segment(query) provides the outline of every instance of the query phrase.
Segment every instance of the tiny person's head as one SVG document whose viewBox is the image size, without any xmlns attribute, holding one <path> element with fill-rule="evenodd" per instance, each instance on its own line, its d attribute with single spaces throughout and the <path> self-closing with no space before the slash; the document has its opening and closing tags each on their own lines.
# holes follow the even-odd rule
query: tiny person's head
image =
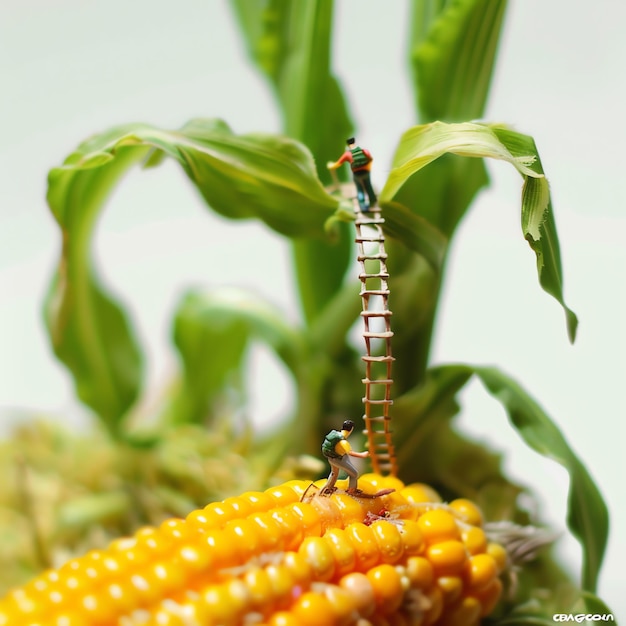
<svg viewBox="0 0 626 626">
<path fill-rule="evenodd" d="M 347 139 L 346 142 L 347 145 L 350 146 L 355 144 L 355 138 L 353 137 L 351 137 Z"/>
<path fill-rule="evenodd" d="M 345 420 L 342 426 L 342 430 L 346 431 L 349 433 L 353 430 L 355 425 L 353 421 L 351 420 Z"/>
</svg>

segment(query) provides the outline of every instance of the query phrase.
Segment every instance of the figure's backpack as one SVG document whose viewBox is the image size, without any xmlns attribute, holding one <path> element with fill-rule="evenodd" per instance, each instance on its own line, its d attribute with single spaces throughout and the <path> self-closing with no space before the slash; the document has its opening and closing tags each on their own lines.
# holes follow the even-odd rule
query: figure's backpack
<svg viewBox="0 0 626 626">
<path fill-rule="evenodd" d="M 363 167 L 369 163 L 371 159 L 366 155 L 362 148 L 358 147 L 358 146 L 350 150 L 353 159 L 352 164 L 352 169 L 357 169 Z"/>
<path fill-rule="evenodd" d="M 335 452 L 335 446 L 341 441 L 345 439 L 341 432 L 336 430 L 332 430 L 326 435 L 321 447 L 322 453 L 325 457 L 339 458 L 342 456 Z"/>
</svg>

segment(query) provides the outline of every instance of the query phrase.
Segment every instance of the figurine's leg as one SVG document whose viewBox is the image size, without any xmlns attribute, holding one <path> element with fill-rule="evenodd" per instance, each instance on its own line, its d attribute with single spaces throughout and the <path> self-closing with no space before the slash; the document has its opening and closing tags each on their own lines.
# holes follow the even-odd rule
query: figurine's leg
<svg viewBox="0 0 626 626">
<path fill-rule="evenodd" d="M 368 172 L 368 176 L 364 178 L 365 189 L 367 193 L 369 201 L 369 208 L 375 207 L 377 203 L 377 198 L 371 183 L 370 176 Z"/>
<path fill-rule="evenodd" d="M 353 492 L 357 490 L 358 478 L 358 472 L 352 463 L 348 455 L 341 458 L 339 463 L 341 468 L 345 471 L 349 478 L 348 492 Z"/>
<path fill-rule="evenodd" d="M 329 458 L 329 462 L 331 466 L 331 471 L 329 475 L 326 483 L 321 490 L 320 494 L 330 493 L 334 490 L 336 482 L 337 482 L 340 470 L 338 466 Z"/>
<path fill-rule="evenodd" d="M 363 178 L 359 175 L 355 173 L 354 178 L 354 182 L 356 187 L 357 193 L 357 198 L 361 212 L 365 212 L 368 210 L 368 206 L 365 201 L 366 189 L 363 183 Z"/>
</svg>

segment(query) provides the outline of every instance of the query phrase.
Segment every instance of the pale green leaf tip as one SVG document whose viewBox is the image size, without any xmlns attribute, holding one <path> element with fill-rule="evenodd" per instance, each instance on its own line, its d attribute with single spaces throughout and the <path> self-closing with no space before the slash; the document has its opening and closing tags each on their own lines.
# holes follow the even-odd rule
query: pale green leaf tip
<svg viewBox="0 0 626 626">
<path fill-rule="evenodd" d="M 575 343 L 577 334 L 578 326 L 578 319 L 575 313 L 570 309 L 564 305 L 565 311 L 568 336 L 570 343 L 573 344 Z"/>
</svg>

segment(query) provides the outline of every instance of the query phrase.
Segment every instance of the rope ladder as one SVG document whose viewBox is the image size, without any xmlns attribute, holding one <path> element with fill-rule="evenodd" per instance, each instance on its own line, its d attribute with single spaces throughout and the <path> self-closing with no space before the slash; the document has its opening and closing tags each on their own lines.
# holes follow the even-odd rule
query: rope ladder
<svg viewBox="0 0 626 626">
<path fill-rule="evenodd" d="M 362 380 L 365 387 L 363 399 L 364 411 L 363 417 L 373 471 L 382 474 L 396 475 L 396 459 L 392 436 L 390 410 L 393 403 L 391 397 L 393 356 L 391 342 L 393 335 L 391 328 L 391 319 L 392 313 L 388 305 L 389 288 L 388 281 L 389 275 L 386 264 L 385 239 L 382 227 L 384 220 L 378 207 L 373 207 L 366 213 L 356 210 L 355 228 L 361 286 L 360 295 L 362 302 L 363 337 L 365 342 L 366 353 L 362 358 L 365 364 L 365 376 Z"/>
</svg>

